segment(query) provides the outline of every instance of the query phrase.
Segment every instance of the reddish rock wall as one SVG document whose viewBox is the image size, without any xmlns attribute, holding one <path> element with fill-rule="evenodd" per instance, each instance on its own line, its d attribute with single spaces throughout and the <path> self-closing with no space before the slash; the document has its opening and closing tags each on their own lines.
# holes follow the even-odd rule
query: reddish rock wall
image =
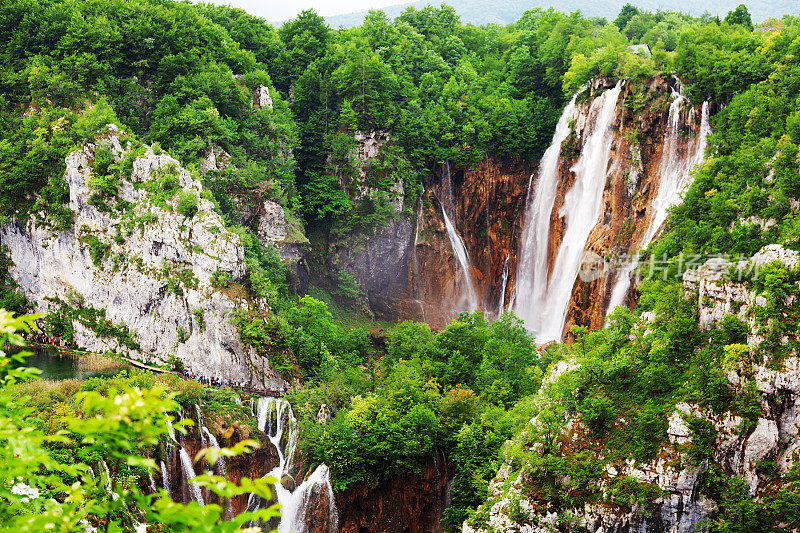
<svg viewBox="0 0 800 533">
<path fill-rule="evenodd" d="M 344 533 L 439 533 L 444 531 L 441 519 L 446 500 L 448 483 L 453 473 L 443 456 L 439 455 L 417 473 L 410 473 L 391 477 L 374 486 L 358 486 L 336 494 L 336 501 L 339 514 L 339 532 Z"/>
</svg>

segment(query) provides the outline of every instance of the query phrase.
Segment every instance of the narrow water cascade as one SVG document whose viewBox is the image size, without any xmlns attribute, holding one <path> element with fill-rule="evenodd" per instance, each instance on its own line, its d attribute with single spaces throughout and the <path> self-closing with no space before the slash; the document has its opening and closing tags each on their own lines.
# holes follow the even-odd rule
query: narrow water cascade
<svg viewBox="0 0 800 533">
<path fill-rule="evenodd" d="M 441 199 L 434 193 L 442 208 L 442 212 L 445 225 L 452 250 L 459 264 L 462 273 L 463 283 L 463 290 L 461 300 L 457 305 L 458 311 L 473 311 L 478 308 L 478 299 L 472 278 L 472 271 L 469 256 L 465 246 L 452 221 L 448 213 L 448 207 L 452 210 L 453 200 L 452 182 L 449 163 L 445 163 L 445 172 L 444 173 L 445 185 L 444 189 L 447 195 L 444 199 Z"/>
<path fill-rule="evenodd" d="M 507 286 L 509 270 L 510 252 L 506 257 L 502 271 L 501 283 L 501 287 L 498 306 L 497 317 L 501 316 L 505 308 L 505 294 Z"/>
<path fill-rule="evenodd" d="M 657 191 L 651 206 L 651 216 L 643 238 L 636 251 L 644 250 L 658 234 L 668 215 L 669 209 L 680 201 L 684 192 L 691 185 L 693 169 L 704 161 L 708 135 L 711 131 L 709 117 L 709 104 L 707 100 L 702 106 L 700 130 L 695 138 L 687 145 L 686 150 L 682 151 L 680 142 L 683 111 L 685 106 L 689 106 L 688 122 L 692 123 L 694 116 L 694 109 L 691 104 L 680 92 L 672 89 L 672 102 L 669 110 L 668 127 L 665 136 L 662 159 L 658 170 Z M 606 314 L 610 315 L 618 306 L 624 305 L 631 283 L 631 277 L 639 265 L 638 259 L 627 262 L 619 273 L 610 296 Z"/>
<path fill-rule="evenodd" d="M 163 459 L 160 463 L 161 472 L 162 480 L 162 484 L 164 489 L 170 498 L 173 498 L 172 490 L 169 475 L 169 468 Z"/>
<path fill-rule="evenodd" d="M 293 480 L 294 457 L 298 436 L 297 421 L 289 403 L 282 399 L 267 397 L 259 399 L 256 405 L 256 413 L 259 429 L 265 432 L 278 451 L 279 463 L 269 474 L 277 480 L 274 486 L 275 493 L 278 503 L 282 506 L 280 522 L 277 527 L 278 533 L 304 533 L 309 531 L 309 521 L 314 517 L 318 517 L 317 508 L 327 503 L 326 524 L 315 524 L 315 530 L 324 525 L 325 531 L 336 531 L 338 527 L 338 516 L 328 466 L 320 464 L 309 477 L 292 491 L 285 488 L 282 482 L 287 476 Z M 251 498 L 248 502 L 248 510 L 252 511 L 258 509 L 263 503 L 259 498 Z"/>
<path fill-rule="evenodd" d="M 202 495 L 200 487 L 192 481 L 196 475 L 193 468 L 191 459 L 185 449 L 182 446 L 179 450 L 179 454 L 183 475 L 191 498 L 202 506 L 204 505 L 204 501 Z"/>
<path fill-rule="evenodd" d="M 217 460 L 215 467 L 217 471 L 216 474 L 224 478 L 228 478 L 227 465 L 224 457 L 220 456 Z M 204 425 L 201 432 L 205 434 L 209 447 L 219 450 L 220 446 L 214 434 L 209 431 Z M 225 516 L 226 520 L 232 519 L 234 515 L 232 502 L 229 498 L 225 507 Z"/>
</svg>

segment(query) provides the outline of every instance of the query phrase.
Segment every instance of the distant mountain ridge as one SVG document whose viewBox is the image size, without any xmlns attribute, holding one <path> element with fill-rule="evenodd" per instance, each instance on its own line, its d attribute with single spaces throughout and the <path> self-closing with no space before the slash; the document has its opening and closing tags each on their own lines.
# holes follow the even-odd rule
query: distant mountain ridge
<svg viewBox="0 0 800 533">
<path fill-rule="evenodd" d="M 660 10 L 685 12 L 697 16 L 706 12 L 723 17 L 730 11 L 742 3 L 746 5 L 756 23 L 771 17 L 781 17 L 786 14 L 800 14 L 797 0 L 705 0 L 690 3 L 680 0 L 610 0 L 603 2 L 590 0 L 420 0 L 412 3 L 405 3 L 381 8 L 391 18 L 397 17 L 409 6 L 419 9 L 429 6 L 438 6 L 443 3 L 454 6 L 463 23 L 479 25 L 490 24 L 507 25 L 517 20 L 527 10 L 539 7 L 545 9 L 552 7 L 558 11 L 571 12 L 579 10 L 587 17 L 604 17 L 610 20 L 614 19 L 626 3 L 630 3 L 641 9 L 652 11 Z M 326 21 L 332 28 L 357 26 L 362 24 L 367 11 L 326 17 Z"/>
</svg>

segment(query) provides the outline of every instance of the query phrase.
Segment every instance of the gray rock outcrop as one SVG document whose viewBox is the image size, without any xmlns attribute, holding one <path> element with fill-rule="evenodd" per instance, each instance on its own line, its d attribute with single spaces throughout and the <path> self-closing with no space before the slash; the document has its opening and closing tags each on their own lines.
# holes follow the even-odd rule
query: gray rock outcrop
<svg viewBox="0 0 800 533">
<path fill-rule="evenodd" d="M 235 279 L 244 275 L 244 251 L 237 235 L 226 230 L 212 203 L 202 198 L 203 188 L 175 159 L 147 148 L 136 157 L 128 143 L 124 147 L 114 127 L 109 132 L 68 155 L 65 176 L 70 192 L 69 208 L 75 216 L 72 228 L 56 233 L 31 220 L 24 222 L 15 219 L 0 227 L 0 242 L 8 247 L 14 266 L 9 272 L 39 312 L 46 313 L 65 305 L 75 311 L 100 310 L 111 323 L 126 326 L 139 350 L 124 346 L 117 337 L 96 331 L 79 319 L 73 319 L 76 343 L 87 350 L 129 352 L 132 357 L 155 363 L 164 362 L 173 354 L 192 372 L 273 388 L 282 382 L 266 362 L 241 342 L 231 318 L 236 309 L 249 306 L 244 297 L 214 289 L 210 279 L 220 271 Z M 92 199 L 96 192 L 91 187 L 96 149 L 103 144 L 111 148 L 117 163 L 127 157 L 133 159 L 131 173 L 120 180 L 117 206 L 101 210 Z M 178 195 L 159 194 L 159 184 L 166 174 L 184 194 L 197 198 L 196 207 L 186 217 L 177 211 Z"/>
</svg>

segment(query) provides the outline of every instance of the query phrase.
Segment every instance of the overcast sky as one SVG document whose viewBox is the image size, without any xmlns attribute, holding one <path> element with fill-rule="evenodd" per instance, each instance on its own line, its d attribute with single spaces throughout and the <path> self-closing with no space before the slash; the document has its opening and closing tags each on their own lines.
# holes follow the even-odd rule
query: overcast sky
<svg viewBox="0 0 800 533">
<path fill-rule="evenodd" d="M 379 8 L 408 2 L 413 0 L 192 0 L 196 3 L 200 1 L 233 6 L 241 8 L 254 15 L 262 17 L 269 21 L 282 21 L 292 18 L 303 10 L 313 8 L 321 15 L 326 16 L 364 11 L 373 8 Z"/>
</svg>

